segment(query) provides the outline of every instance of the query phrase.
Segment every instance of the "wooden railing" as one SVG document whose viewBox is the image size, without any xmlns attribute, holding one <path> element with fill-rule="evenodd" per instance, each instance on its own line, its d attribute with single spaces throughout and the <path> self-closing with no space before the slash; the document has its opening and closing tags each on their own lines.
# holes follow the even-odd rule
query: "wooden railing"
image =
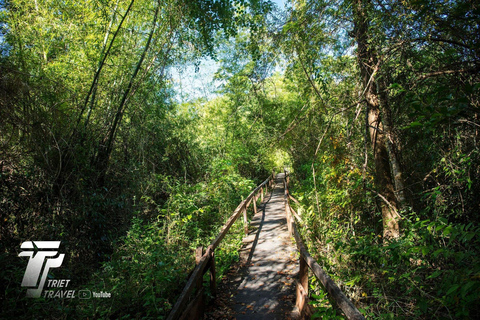
<svg viewBox="0 0 480 320">
<path fill-rule="evenodd" d="M 268 188 L 273 188 L 274 184 L 275 173 L 273 172 L 271 176 L 253 190 L 246 199 L 241 202 L 227 221 L 222 228 L 219 234 L 207 248 L 204 253 L 203 247 L 198 247 L 196 251 L 196 267 L 192 272 L 188 281 L 166 320 L 189 319 L 198 319 L 203 313 L 205 294 L 203 284 L 203 277 L 206 272 L 210 270 L 210 291 L 214 296 L 216 292 L 215 249 L 217 248 L 233 224 L 243 212 L 244 227 L 245 233 L 248 234 L 248 228 L 247 209 L 253 202 L 254 214 L 258 213 L 256 203 L 259 197 L 263 200 Z"/>
<path fill-rule="evenodd" d="M 299 280 L 297 281 L 296 300 L 296 305 L 299 311 L 303 314 L 307 312 L 308 292 L 308 268 L 310 268 L 316 277 L 321 283 L 323 287 L 328 293 L 331 299 L 333 299 L 337 305 L 343 312 L 347 319 L 365 319 L 359 311 L 314 259 L 310 255 L 306 247 L 303 242 L 297 227 L 297 221 L 302 222 L 301 217 L 290 207 L 290 199 L 298 204 L 300 203 L 290 195 L 288 190 L 289 178 L 288 172 L 285 169 L 284 184 L 285 193 L 284 197 L 288 231 L 294 236 L 300 255 L 300 263 Z"/>
</svg>

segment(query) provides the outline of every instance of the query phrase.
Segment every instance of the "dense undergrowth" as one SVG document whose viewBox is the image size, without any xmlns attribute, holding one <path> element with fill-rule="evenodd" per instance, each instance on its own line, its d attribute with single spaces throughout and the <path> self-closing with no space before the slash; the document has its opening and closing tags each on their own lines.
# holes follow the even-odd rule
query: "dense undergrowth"
<svg viewBox="0 0 480 320">
<path fill-rule="evenodd" d="M 93 264 L 83 266 L 84 269 L 97 270 L 89 274 L 76 272 L 77 262 L 70 256 L 63 267 L 49 273 L 55 278 L 71 279 L 73 289 L 97 292 L 108 292 L 112 294 L 112 299 L 64 299 L 53 300 L 40 298 L 35 301 L 25 297 L 25 293 L 18 284 L 23 276 L 23 265 L 14 252 L 2 254 L 2 262 L 6 267 L 2 269 L 2 277 L 6 284 L 6 295 L 10 298 L 5 302 L 3 313 L 6 317 L 25 316 L 55 318 L 59 319 L 72 318 L 160 318 L 167 315 L 186 281 L 189 273 L 194 267 L 194 251 L 199 246 L 207 247 L 216 236 L 220 228 L 236 207 L 251 191 L 256 184 L 252 181 L 242 177 L 233 171 L 232 166 L 222 161 L 208 180 L 194 184 L 186 184 L 170 177 L 155 175 L 152 179 L 148 193 L 129 207 L 133 212 L 124 236 L 118 234 L 118 229 L 108 242 L 110 251 L 95 250 L 105 256 L 98 255 L 97 261 Z M 216 251 L 217 271 L 220 276 L 238 256 L 238 248 L 243 235 L 243 224 L 238 221 Z M 160 189 L 169 195 L 165 202 L 157 204 L 154 195 Z M 38 233 L 31 239 L 46 238 L 46 234 Z M 63 238 L 62 234 L 54 234 L 50 239 Z M 67 252 L 73 249 L 66 245 L 61 248 Z M 79 235 L 75 240 L 85 244 L 84 240 Z M 77 254 L 81 255 L 82 251 L 78 249 Z"/>
<path fill-rule="evenodd" d="M 302 204 L 299 208 L 311 233 L 303 233 L 310 249 L 317 257 L 319 262 L 340 286 L 344 292 L 354 300 L 359 308 L 367 317 L 384 319 L 475 318 L 479 311 L 480 267 L 479 251 L 480 245 L 480 228 L 475 221 L 465 221 L 453 219 L 454 215 L 445 215 L 445 204 L 437 200 L 432 194 L 438 197 L 445 196 L 436 189 L 422 196 L 424 209 L 418 213 L 411 208 L 401 212 L 402 235 L 396 239 L 383 239 L 374 225 L 362 223 L 359 217 L 381 223 L 381 216 L 374 201 L 368 201 L 376 196 L 363 187 L 362 177 L 354 172 L 339 170 L 346 180 L 320 184 L 317 189 L 320 206 L 320 215 L 315 214 L 315 189 L 310 179 L 295 183 L 292 194 L 298 198 Z M 313 280 L 313 305 L 317 307 L 317 315 L 322 318 L 334 318 L 342 313 L 332 308 L 320 285 Z M 330 168 L 326 167 L 317 178 L 321 181 L 329 181 Z M 346 184 L 357 184 L 352 193 L 347 194 L 341 188 Z M 475 192 L 467 187 L 467 195 L 473 196 Z"/>
<path fill-rule="evenodd" d="M 219 176 L 208 183 L 201 183 L 191 186 L 181 185 L 170 191 L 171 195 L 164 206 L 155 208 L 158 215 L 153 219 L 145 219 L 139 211 L 135 212 L 130 229 L 113 254 L 110 261 L 103 263 L 102 270 L 95 275 L 90 283 L 90 290 L 108 290 L 117 297 L 114 301 L 97 305 L 85 303 L 76 306 L 77 316 L 79 307 L 85 316 L 93 314 L 99 317 L 153 318 L 157 319 L 167 315 L 187 280 L 187 276 L 195 265 L 194 256 L 195 249 L 199 246 L 207 247 L 217 235 L 220 228 L 238 204 L 252 189 L 254 183 L 235 174 Z M 216 260 L 218 271 L 220 276 L 238 256 L 237 250 L 243 235 L 242 224 L 238 222 L 216 251 Z"/>
</svg>

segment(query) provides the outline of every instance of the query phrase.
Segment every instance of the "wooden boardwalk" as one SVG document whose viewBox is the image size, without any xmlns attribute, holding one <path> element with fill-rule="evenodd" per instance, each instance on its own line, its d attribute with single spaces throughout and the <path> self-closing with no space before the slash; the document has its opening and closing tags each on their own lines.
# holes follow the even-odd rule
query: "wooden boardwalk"
<svg viewBox="0 0 480 320">
<path fill-rule="evenodd" d="M 225 279 L 220 289 L 219 296 L 227 297 L 218 308 L 228 309 L 228 311 L 220 312 L 213 310 L 206 315 L 205 319 L 219 318 L 223 317 L 240 320 L 245 319 L 299 319 L 298 313 L 295 309 L 295 285 L 294 280 L 297 276 L 299 267 L 298 254 L 287 228 L 284 202 L 283 173 L 279 173 L 276 177 L 274 190 L 264 200 L 257 213 L 251 221 L 249 234 L 243 239 L 244 244 L 241 250 L 241 266 Z"/>
<path fill-rule="evenodd" d="M 169 315 L 167 320 L 190 319 L 282 319 L 286 320 L 307 317 L 312 311 L 308 304 L 309 271 L 313 273 L 329 296 L 342 311 L 347 319 L 358 320 L 365 319 L 355 306 L 309 253 L 298 230 L 297 223 L 303 224 L 302 219 L 290 205 L 289 200 L 299 203 L 288 193 L 288 179 L 284 173 L 279 173 L 274 180 L 272 175 L 253 190 L 246 199 L 240 203 L 206 251 L 199 247 L 196 252 L 196 265 Z M 236 220 L 243 214 L 244 224 L 247 232 L 247 209 L 252 204 L 256 213 L 250 225 L 250 229 L 242 247 L 240 263 L 232 267 L 218 289 L 215 268 L 215 250 Z M 206 272 L 210 272 L 210 290 L 216 298 L 211 306 L 205 311 L 205 288 L 202 281 Z M 265 190 L 271 190 L 257 211 L 256 207 L 256 199 L 263 198 Z M 292 237 L 296 238 L 296 247 L 292 241 Z"/>
</svg>

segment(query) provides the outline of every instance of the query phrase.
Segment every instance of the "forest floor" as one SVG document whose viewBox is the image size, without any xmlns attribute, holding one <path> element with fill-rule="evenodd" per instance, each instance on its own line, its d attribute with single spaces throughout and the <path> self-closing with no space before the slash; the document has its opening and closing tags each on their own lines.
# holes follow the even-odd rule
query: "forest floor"
<svg viewBox="0 0 480 320">
<path fill-rule="evenodd" d="M 295 246 L 288 232 L 284 208 L 283 173 L 277 175 L 275 188 L 272 193 L 267 196 L 250 223 L 249 234 L 244 238 L 242 248 L 240 252 L 240 261 L 231 268 L 220 284 L 217 297 L 211 306 L 206 310 L 205 319 L 298 319 L 298 312 L 295 307 L 295 285 L 294 281 L 298 272 L 298 254 Z"/>
</svg>

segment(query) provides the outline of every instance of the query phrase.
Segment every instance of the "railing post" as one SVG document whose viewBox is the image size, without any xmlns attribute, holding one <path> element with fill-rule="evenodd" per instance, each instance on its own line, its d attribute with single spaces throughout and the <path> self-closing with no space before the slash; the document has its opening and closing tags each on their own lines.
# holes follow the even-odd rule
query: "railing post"
<svg viewBox="0 0 480 320">
<path fill-rule="evenodd" d="M 215 258 L 215 254 L 213 250 L 211 251 L 210 270 L 210 286 L 211 292 L 213 296 L 216 296 L 217 291 L 216 280 Z"/>
<path fill-rule="evenodd" d="M 202 256 L 203 256 L 203 248 L 204 247 L 200 246 L 196 248 L 195 257 L 195 261 L 196 265 L 198 265 L 200 261 Z"/>
<path fill-rule="evenodd" d="M 288 202 L 288 198 L 285 198 L 285 212 L 286 216 L 287 224 L 288 231 L 290 235 L 292 234 L 291 223 L 291 216 L 289 210 Z"/>
<path fill-rule="evenodd" d="M 199 264 L 202 257 L 204 253 L 203 247 L 201 246 L 200 246 L 196 248 L 195 257 L 195 261 L 197 266 Z M 195 289 L 197 292 L 201 289 L 203 282 L 203 277 L 200 277 L 196 284 L 195 285 Z"/>
<path fill-rule="evenodd" d="M 305 260 L 301 254 L 300 259 L 299 281 L 297 282 L 296 299 L 296 306 L 303 317 L 304 312 L 304 308 L 308 301 L 308 266 Z"/>
<path fill-rule="evenodd" d="M 299 279 L 300 283 L 303 287 L 308 297 L 308 266 L 304 258 L 302 257 L 300 257 L 300 264 Z"/>
<path fill-rule="evenodd" d="M 283 185 L 284 183 L 284 194 L 285 212 L 287 221 L 287 225 L 290 236 L 291 235 L 293 234 L 292 231 L 292 220 L 289 203 L 288 192 L 288 187 L 287 183 L 286 176 L 284 176 Z"/>
<path fill-rule="evenodd" d="M 257 195 L 254 195 L 253 199 L 254 215 L 258 214 L 257 213 L 257 205 L 256 203 L 257 199 Z"/>
<path fill-rule="evenodd" d="M 245 206 L 243 208 L 243 212 L 244 224 L 244 228 L 245 234 L 248 234 L 248 225 L 247 212 L 246 203 Z"/>
<path fill-rule="evenodd" d="M 264 196 L 264 190 L 262 186 L 261 191 L 261 201 L 263 204 Z"/>
</svg>

